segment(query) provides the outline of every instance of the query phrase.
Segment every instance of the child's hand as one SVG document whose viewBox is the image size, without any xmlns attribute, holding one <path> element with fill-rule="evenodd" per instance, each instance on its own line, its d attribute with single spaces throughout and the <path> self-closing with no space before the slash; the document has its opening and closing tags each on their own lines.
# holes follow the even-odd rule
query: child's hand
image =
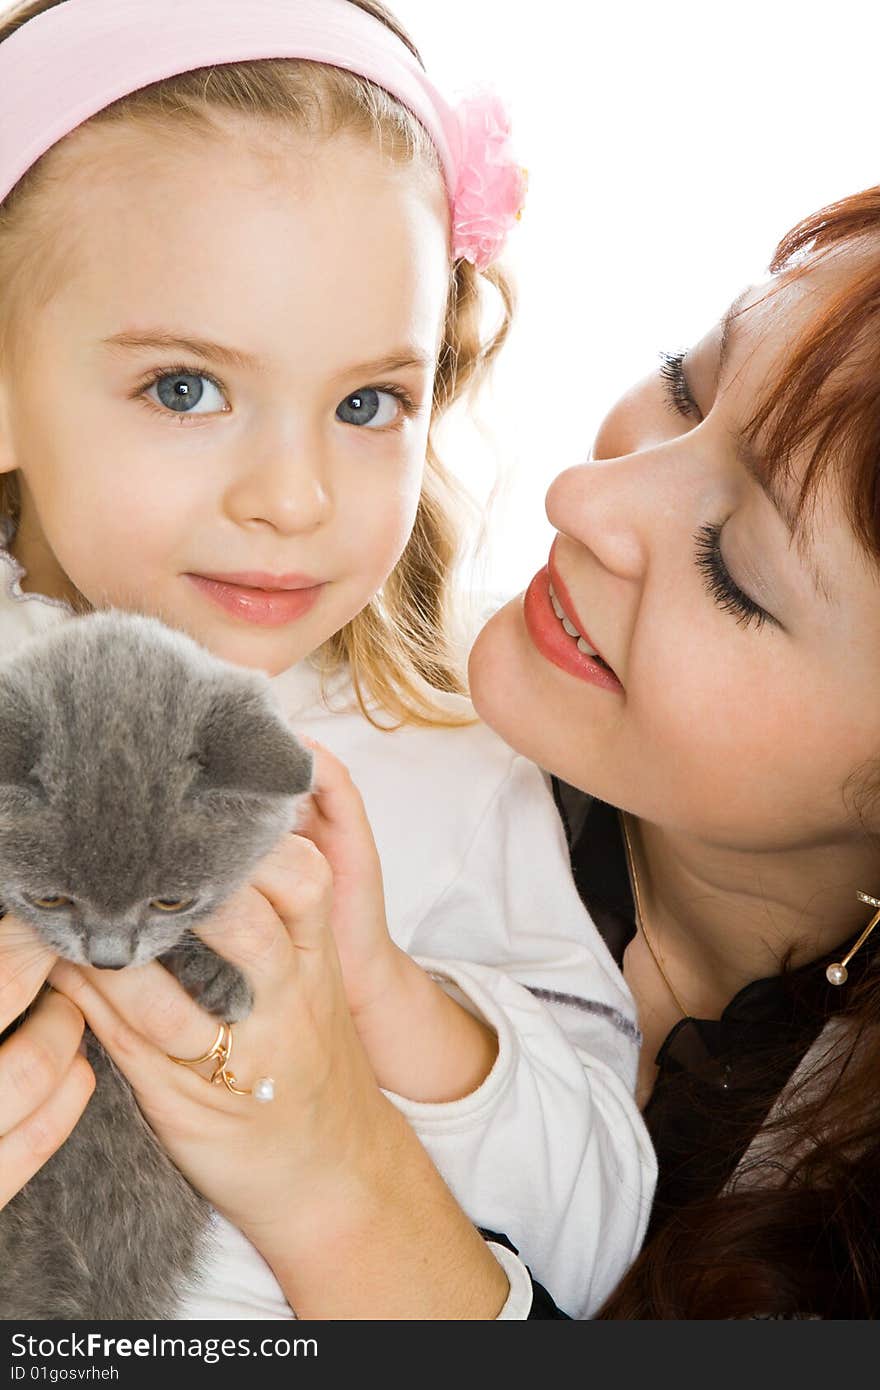
<svg viewBox="0 0 880 1390">
<path fill-rule="evenodd" d="M 62 1145 L 78 1122 L 96 1083 L 91 1067 L 78 1050 L 85 1023 L 82 1015 L 67 998 L 48 990 L 19 1027 L 0 1047 L 0 1210 L 5 1206 Z M 0 923 L 0 1033 L 22 1015 L 40 991 L 56 958 L 29 926 L 9 914 Z"/>
<path fill-rule="evenodd" d="M 306 739 L 316 758 L 310 808 L 298 830 L 314 842 L 330 864 L 333 875 L 332 925 L 352 1017 L 381 1086 L 409 1099 L 428 1102 L 454 1100 L 472 1092 L 486 1076 L 497 1054 L 497 1038 L 493 1031 L 454 1002 L 406 953 L 394 944 L 388 932 L 380 861 L 363 802 L 346 767 L 320 743 Z"/>
<path fill-rule="evenodd" d="M 356 1023 L 382 1007 L 389 991 L 397 987 L 402 954 L 393 942 L 388 932 L 381 864 L 360 793 L 343 763 L 314 739 L 303 739 L 314 754 L 313 788 L 296 832 L 312 841 L 331 866 L 333 889 L 330 919 L 341 966 L 349 1008 Z"/>
</svg>

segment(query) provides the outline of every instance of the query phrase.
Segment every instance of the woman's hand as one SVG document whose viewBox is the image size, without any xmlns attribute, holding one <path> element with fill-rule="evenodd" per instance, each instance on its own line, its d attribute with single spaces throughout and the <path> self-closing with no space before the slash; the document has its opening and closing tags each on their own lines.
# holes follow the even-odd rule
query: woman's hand
<svg viewBox="0 0 880 1390">
<path fill-rule="evenodd" d="M 299 1317 L 494 1317 L 505 1298 L 506 1281 L 467 1218 L 461 1213 L 404 1120 L 381 1093 L 351 1020 L 330 925 L 331 875 L 328 863 L 309 840 L 288 834 L 260 865 L 253 881 L 198 930 L 201 937 L 248 976 L 256 995 L 252 1014 L 234 1028 L 234 1050 L 228 1066 L 238 1088 L 251 1088 L 260 1077 L 272 1077 L 276 1098 L 267 1104 L 210 1083 L 211 1063 L 196 1071 L 169 1059 L 198 1057 L 209 1050 L 219 1028 L 158 962 L 113 973 L 57 962 L 49 979 L 79 1007 L 93 1030 L 133 1087 L 139 1104 L 161 1142 L 192 1184 L 245 1233 L 270 1264 Z"/>
<path fill-rule="evenodd" d="M 132 1084 L 143 1113 L 178 1166 L 191 1182 L 259 1246 L 294 1193 L 322 1189 L 327 1165 L 345 1164 L 361 1150 L 368 1162 L 369 1138 L 382 1099 L 347 1010 L 334 941 L 328 925 L 331 884 L 329 865 L 310 842 L 290 833 L 261 861 L 253 880 L 198 929 L 203 941 L 241 969 L 253 988 L 256 1003 L 248 1019 L 234 1025 L 234 1049 L 228 1068 L 241 1088 L 250 1089 L 259 1078 L 272 1077 L 276 1099 L 264 1104 L 208 1081 L 217 1062 L 193 1069 L 175 1064 L 169 1057 L 194 1058 L 207 1052 L 218 1032 L 218 1020 L 204 1012 L 159 962 L 115 972 L 56 962 L 49 980 L 81 1009 L 93 1031 Z"/>
<path fill-rule="evenodd" d="M 4 1207 L 63 1144 L 78 1121 L 95 1087 L 94 1073 L 79 1049 L 85 1023 L 81 1012 L 65 997 L 49 989 L 42 995 L 26 1019 L 0 1047 L 0 1210 Z M 22 1015 L 38 994 L 56 958 L 29 926 L 9 914 L 0 921 L 0 1034 Z"/>
</svg>

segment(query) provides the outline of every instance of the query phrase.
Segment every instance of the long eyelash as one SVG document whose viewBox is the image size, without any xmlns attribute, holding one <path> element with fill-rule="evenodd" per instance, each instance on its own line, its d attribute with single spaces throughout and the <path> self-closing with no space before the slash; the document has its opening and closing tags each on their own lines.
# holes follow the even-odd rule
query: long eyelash
<svg viewBox="0 0 880 1390">
<path fill-rule="evenodd" d="M 400 400 L 406 410 L 411 413 L 415 413 L 417 408 L 409 392 L 399 383 L 374 383 L 369 386 L 361 389 L 369 389 L 390 394 Z M 354 392 L 349 394 L 358 394 Z"/>
<path fill-rule="evenodd" d="M 384 383 L 377 382 L 359 387 L 341 399 L 348 399 L 364 391 L 371 390 L 392 395 L 400 402 L 401 412 L 393 422 L 380 428 L 370 430 L 365 427 L 351 427 L 360 433 L 382 437 L 388 434 L 402 430 L 408 419 L 417 416 L 421 408 L 413 399 L 409 392 L 399 383 L 390 382 Z"/>
<path fill-rule="evenodd" d="M 179 425 L 192 418 L 200 422 L 204 422 L 205 416 L 192 416 L 185 412 L 174 412 L 150 400 L 145 393 L 161 379 L 169 376 L 186 375 L 201 377 L 209 381 L 226 398 L 226 392 L 221 383 L 203 368 L 191 364 L 177 363 L 155 370 L 142 380 L 132 393 L 132 397 L 138 399 L 150 410 L 172 420 Z"/>
<path fill-rule="evenodd" d="M 673 353 L 661 351 L 661 360 L 660 375 L 663 380 L 667 402 L 673 411 L 688 418 L 701 416 L 700 410 L 690 391 L 683 369 L 685 351 Z"/>
<path fill-rule="evenodd" d="M 702 572 L 708 591 L 722 609 L 734 615 L 741 626 L 747 627 L 754 623 L 758 630 L 768 621 L 775 624 L 776 620 L 740 589 L 727 570 L 720 549 L 721 524 L 705 524 L 695 535 L 696 553 L 695 558 L 698 569 Z"/>
<path fill-rule="evenodd" d="M 407 418 L 411 418 L 417 414 L 419 409 L 409 392 L 399 383 L 392 383 L 372 383 L 368 386 L 358 388 L 348 395 L 357 395 L 359 390 L 374 390 L 392 395 L 400 402 L 402 409 L 402 415 L 396 421 L 380 430 L 374 430 L 373 433 L 380 434 L 400 429 Z"/>
<path fill-rule="evenodd" d="M 213 376 L 202 368 L 192 364 L 176 363 L 153 371 L 141 381 L 132 393 L 133 397 L 141 400 L 148 409 L 173 419 L 175 423 L 182 423 L 192 419 L 199 421 L 205 419 L 185 412 L 175 413 L 148 399 L 145 393 L 161 379 L 168 376 L 183 375 L 199 376 L 209 381 L 226 398 L 226 392 L 222 384 Z M 405 417 L 412 417 L 418 413 L 419 408 L 407 390 L 399 383 L 377 383 L 368 387 L 357 388 L 361 390 L 372 389 L 390 394 L 400 401 Z M 400 427 L 402 420 L 385 428 L 391 430 Z"/>
</svg>

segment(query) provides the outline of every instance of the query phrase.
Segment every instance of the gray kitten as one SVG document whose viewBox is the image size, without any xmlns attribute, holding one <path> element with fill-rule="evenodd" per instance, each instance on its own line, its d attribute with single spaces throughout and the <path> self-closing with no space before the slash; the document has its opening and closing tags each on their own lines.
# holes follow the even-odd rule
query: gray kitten
<svg viewBox="0 0 880 1390">
<path fill-rule="evenodd" d="M 33 926 L 53 950 L 71 961 L 115 969 L 160 958 L 206 1010 L 230 1022 L 247 1016 L 253 999 L 241 973 L 204 945 L 192 930 L 246 881 L 257 863 L 294 824 L 298 800 L 311 784 L 312 758 L 274 708 L 266 675 L 227 664 L 155 619 L 111 611 L 76 618 L 25 644 L 0 667 L 0 904 Z M 186 1278 L 197 1271 L 210 1208 L 167 1157 L 138 1109 L 129 1086 L 92 1034 L 86 1033 L 87 1055 L 98 1079 L 94 1094 L 69 1140 L 0 1213 L 0 1317 L 6 1320 L 172 1319 Z"/>
</svg>

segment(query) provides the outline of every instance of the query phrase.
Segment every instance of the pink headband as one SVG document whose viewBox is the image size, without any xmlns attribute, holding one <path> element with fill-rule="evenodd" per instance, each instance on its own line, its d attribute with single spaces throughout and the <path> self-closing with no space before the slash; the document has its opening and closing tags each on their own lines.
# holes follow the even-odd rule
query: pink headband
<svg viewBox="0 0 880 1390">
<path fill-rule="evenodd" d="M 300 58 L 350 70 L 390 92 L 417 117 L 436 145 L 446 181 L 452 214 L 452 255 L 484 269 L 499 255 L 510 227 L 520 214 L 525 194 L 525 173 L 510 155 L 508 119 L 498 98 L 483 95 L 451 108 L 404 44 L 385 25 L 347 0 L 67 0 L 30 20 L 0 44 L 0 203 L 39 157 L 80 124 L 121 97 L 157 81 L 193 69 L 255 59 Z"/>
</svg>

